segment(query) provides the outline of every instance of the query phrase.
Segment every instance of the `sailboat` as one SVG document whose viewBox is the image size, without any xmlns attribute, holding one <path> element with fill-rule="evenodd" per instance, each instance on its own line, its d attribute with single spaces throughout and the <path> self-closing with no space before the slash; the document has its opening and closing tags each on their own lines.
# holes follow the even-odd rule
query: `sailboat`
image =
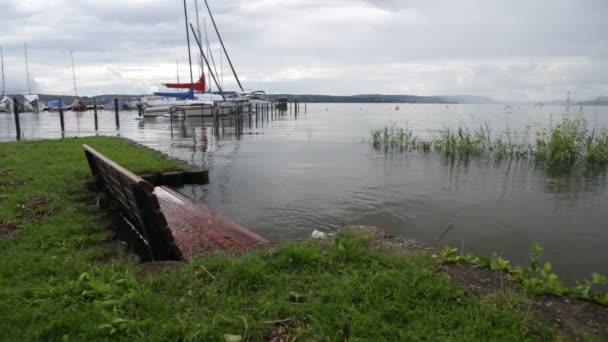
<svg viewBox="0 0 608 342">
<path fill-rule="evenodd" d="M 172 107 L 177 106 L 183 107 L 187 116 L 198 116 L 213 115 L 214 100 L 223 100 L 223 97 L 217 98 L 212 94 L 205 96 L 206 98 L 199 97 L 195 91 L 205 94 L 206 86 L 204 71 L 202 69 L 200 78 L 195 84 L 193 80 L 192 61 L 190 46 L 190 34 L 188 28 L 188 18 L 186 0 L 183 0 L 185 22 L 190 72 L 190 83 L 165 83 L 164 86 L 170 89 L 188 89 L 187 92 L 181 93 L 155 92 L 155 95 L 163 97 L 162 99 L 147 101 L 143 116 L 146 117 L 152 117 L 166 114 L 170 112 Z"/>
<path fill-rule="evenodd" d="M 74 60 L 73 51 L 70 51 L 71 55 L 71 59 L 73 76 L 74 87 L 75 93 L 75 97 L 76 97 L 70 106 L 72 111 L 79 112 L 83 112 L 87 110 L 87 105 L 78 97 L 76 81 L 74 64 Z"/>
<path fill-rule="evenodd" d="M 22 106 L 22 112 L 28 112 L 39 113 L 41 108 L 40 101 L 38 95 L 32 94 L 31 91 L 30 77 L 29 68 L 27 47 L 27 43 L 24 43 L 25 60 L 26 76 L 26 80 L 27 94 L 23 94 L 25 100 Z"/>
<path fill-rule="evenodd" d="M 3 50 L 1 46 L 0 49 L 0 61 L 2 77 L 2 97 L 0 100 L 0 112 L 11 112 L 12 108 L 12 101 L 9 97 L 5 95 L 5 80 L 4 65 Z"/>
</svg>

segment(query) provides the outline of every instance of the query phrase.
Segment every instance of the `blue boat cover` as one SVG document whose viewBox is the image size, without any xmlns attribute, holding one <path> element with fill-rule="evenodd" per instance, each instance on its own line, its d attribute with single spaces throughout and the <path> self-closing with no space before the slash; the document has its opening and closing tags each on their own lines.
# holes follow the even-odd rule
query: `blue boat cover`
<svg viewBox="0 0 608 342">
<path fill-rule="evenodd" d="M 66 105 L 65 103 L 61 103 L 60 105 L 60 101 L 58 100 L 53 100 L 48 102 L 48 107 L 53 108 L 59 108 L 61 106 L 65 107 Z"/>
<path fill-rule="evenodd" d="M 118 101 L 118 104 L 119 108 L 125 110 L 129 110 L 130 108 L 129 103 L 126 101 Z M 104 104 L 104 108 L 114 108 L 114 101 L 107 102 L 109 103 Z"/>
<path fill-rule="evenodd" d="M 192 89 L 185 93 L 172 93 L 158 92 L 153 93 L 158 96 L 173 97 L 183 99 L 194 99 L 194 90 Z"/>
</svg>

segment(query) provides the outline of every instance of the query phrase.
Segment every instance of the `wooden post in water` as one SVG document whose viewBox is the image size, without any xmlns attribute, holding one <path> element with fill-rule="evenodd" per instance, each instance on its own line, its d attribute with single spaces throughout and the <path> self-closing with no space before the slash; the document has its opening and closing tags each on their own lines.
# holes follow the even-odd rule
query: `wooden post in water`
<svg viewBox="0 0 608 342">
<path fill-rule="evenodd" d="M 201 112 L 202 128 L 202 133 L 204 136 L 205 132 L 204 115 L 204 105 L 201 104 Z"/>
<path fill-rule="evenodd" d="M 119 114 L 118 100 L 116 97 L 114 100 L 115 117 L 116 129 L 118 130 L 120 129 Z"/>
<path fill-rule="evenodd" d="M 250 129 L 252 126 L 252 116 L 251 105 L 252 104 L 248 103 L 248 125 Z"/>
<path fill-rule="evenodd" d="M 98 115 L 96 102 L 96 98 L 94 96 L 93 100 L 93 104 L 94 118 L 95 131 L 98 131 Z"/>
<path fill-rule="evenodd" d="M 305 102 L 305 114 L 307 114 L 307 102 Z"/>
<path fill-rule="evenodd" d="M 63 134 L 64 130 L 64 120 L 63 105 L 62 98 L 59 98 L 59 111 L 60 121 L 61 131 Z"/>
<path fill-rule="evenodd" d="M 17 99 L 15 96 L 13 99 L 13 109 L 15 121 L 16 133 L 16 140 L 20 140 L 21 136 L 20 121 L 18 108 L 17 103 Z"/>
</svg>

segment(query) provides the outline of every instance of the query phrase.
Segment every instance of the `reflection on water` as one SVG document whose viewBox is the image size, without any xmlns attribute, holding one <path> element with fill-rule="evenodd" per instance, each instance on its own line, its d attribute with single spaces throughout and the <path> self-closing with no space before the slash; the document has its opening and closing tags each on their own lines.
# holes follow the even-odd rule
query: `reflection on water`
<svg viewBox="0 0 608 342">
<path fill-rule="evenodd" d="M 240 137 L 229 124 L 217 138 L 208 123 L 203 124 L 199 119 L 188 119 L 184 125 L 174 124 L 172 138 L 171 121 L 162 118 L 138 120 L 135 113 L 121 112 L 119 133 L 114 126 L 114 113 L 100 111 L 100 132 L 94 133 L 91 113 L 66 113 L 66 136 L 81 136 L 99 134 L 127 137 L 192 164 L 210 168 L 210 185 L 184 187 L 181 191 L 230 216 L 268 238 L 278 240 L 307 237 L 313 229 L 330 231 L 347 224 L 366 224 L 382 227 L 397 235 L 433 243 L 450 224 L 456 226 L 441 241 L 479 253 L 498 252 L 521 263 L 526 260 L 531 243 L 536 240 L 544 246 L 546 259 L 551 260 L 557 272 L 570 280 L 588 277 L 591 271 L 608 273 L 607 257 L 608 225 L 606 175 L 547 169 L 532 162 L 513 160 L 500 162 L 472 159 L 467 162 L 447 159 L 435 153 L 384 153 L 376 151 L 366 142 L 370 130 L 394 122 L 408 125 L 420 136 L 431 135 L 437 130 L 462 124 L 471 127 L 486 123 L 494 132 L 512 131 L 533 133 L 550 124 L 562 110 L 559 106 L 538 108 L 515 106 L 506 111 L 503 106 L 489 105 L 431 105 L 407 104 L 399 111 L 385 104 L 308 104 L 308 113 L 297 118 L 287 115 L 271 121 L 246 123 Z M 21 114 L 23 135 L 26 139 L 60 138 L 57 113 Z M 589 107 L 586 112 L 591 128 L 608 127 L 608 111 L 606 107 Z M 0 114 L 0 140 L 14 140 L 14 123 L 11 115 Z"/>
</svg>

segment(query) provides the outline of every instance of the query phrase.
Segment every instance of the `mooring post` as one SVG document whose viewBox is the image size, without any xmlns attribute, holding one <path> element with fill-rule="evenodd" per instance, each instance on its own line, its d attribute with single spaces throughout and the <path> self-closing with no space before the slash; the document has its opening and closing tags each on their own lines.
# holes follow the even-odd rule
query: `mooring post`
<svg viewBox="0 0 608 342">
<path fill-rule="evenodd" d="M 248 125 L 250 129 L 252 126 L 252 116 L 251 105 L 252 104 L 248 103 Z"/>
<path fill-rule="evenodd" d="M 305 102 L 305 114 L 307 114 L 307 102 Z"/>
<path fill-rule="evenodd" d="M 17 99 L 15 96 L 13 99 L 13 109 L 15 121 L 16 133 L 16 140 L 20 140 L 21 136 L 20 122 L 18 106 L 17 105 Z"/>
<path fill-rule="evenodd" d="M 96 98 L 94 96 L 93 99 L 93 103 L 94 119 L 95 131 L 98 131 L 98 115 L 96 102 Z"/>
<path fill-rule="evenodd" d="M 117 130 L 120 129 L 119 115 L 118 98 L 115 98 L 114 100 L 115 118 L 116 128 Z"/>
<path fill-rule="evenodd" d="M 63 134 L 64 130 L 64 120 L 63 105 L 62 98 L 59 98 L 59 111 L 60 121 L 61 131 Z"/>
<path fill-rule="evenodd" d="M 202 129 L 203 135 L 205 131 L 204 116 L 204 105 L 201 105 L 201 115 L 202 125 Z"/>
</svg>

